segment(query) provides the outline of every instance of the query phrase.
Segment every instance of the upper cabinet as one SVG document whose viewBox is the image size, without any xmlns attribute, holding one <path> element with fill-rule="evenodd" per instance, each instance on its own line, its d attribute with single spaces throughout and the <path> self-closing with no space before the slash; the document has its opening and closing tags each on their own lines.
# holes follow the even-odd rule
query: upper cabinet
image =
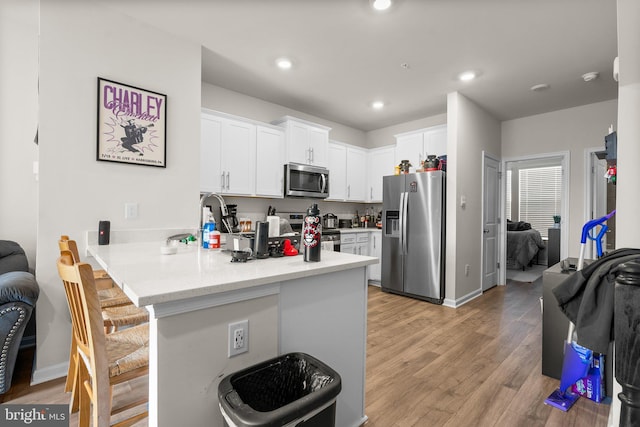
<svg viewBox="0 0 640 427">
<path fill-rule="evenodd" d="M 412 166 L 412 172 L 422 167 L 422 162 L 426 159 L 428 155 L 435 155 L 437 156 L 446 155 L 447 151 L 447 128 L 445 124 L 433 127 L 396 135 L 395 164 L 399 164 L 401 160 L 409 160 Z"/>
<path fill-rule="evenodd" d="M 282 126 L 285 132 L 285 163 L 292 163 L 308 164 L 317 166 L 328 167 L 329 163 L 329 152 L 328 139 L 330 128 L 290 116 L 286 116 L 273 122 L 274 125 Z"/>
<path fill-rule="evenodd" d="M 257 154 L 256 159 L 256 195 L 270 197 L 282 198 L 284 191 L 285 136 L 282 130 L 259 125 L 256 128 L 256 150 Z"/>
<path fill-rule="evenodd" d="M 222 113 L 212 112 L 203 112 L 201 118 L 200 191 L 233 195 L 283 197 L 284 133 L 280 128 L 263 125 Z M 277 171 L 274 172 L 274 165 L 278 165 Z M 256 163 L 259 157 L 260 164 Z"/>
<path fill-rule="evenodd" d="M 328 166 L 329 172 L 329 200 L 344 201 L 358 201 L 362 202 L 366 201 L 367 169 L 367 150 L 362 148 L 335 141 L 329 141 L 329 162 Z"/>
<path fill-rule="evenodd" d="M 392 175 L 394 174 L 394 167 L 396 164 L 394 161 L 394 156 L 395 146 L 388 146 L 379 148 L 368 150 L 368 159 L 367 163 L 368 169 L 368 188 L 367 201 L 376 203 L 378 202 L 382 202 L 383 190 L 383 176 Z"/>
</svg>

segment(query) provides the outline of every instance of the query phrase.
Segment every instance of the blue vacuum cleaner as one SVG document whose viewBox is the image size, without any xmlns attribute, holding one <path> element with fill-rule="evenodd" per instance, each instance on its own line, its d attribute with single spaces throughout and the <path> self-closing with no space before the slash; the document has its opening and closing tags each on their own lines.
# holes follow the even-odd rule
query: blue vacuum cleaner
<svg viewBox="0 0 640 427">
<path fill-rule="evenodd" d="M 553 392 L 543 403 L 567 412 L 581 395 L 572 392 L 571 387 L 577 381 L 587 375 L 593 358 L 593 351 L 577 344 L 573 340 L 575 325 L 570 321 L 567 338 L 565 345 L 562 372 L 560 382 L 560 387 Z M 589 221 L 583 226 L 581 238 L 580 256 L 576 268 L 577 272 L 584 267 L 584 255 L 587 239 L 596 241 L 597 258 L 603 256 L 602 245 L 602 240 L 608 228 L 606 221 L 612 217 L 616 212 L 614 209 L 612 212 L 600 218 Z M 591 234 L 599 226 L 598 234 Z"/>
</svg>

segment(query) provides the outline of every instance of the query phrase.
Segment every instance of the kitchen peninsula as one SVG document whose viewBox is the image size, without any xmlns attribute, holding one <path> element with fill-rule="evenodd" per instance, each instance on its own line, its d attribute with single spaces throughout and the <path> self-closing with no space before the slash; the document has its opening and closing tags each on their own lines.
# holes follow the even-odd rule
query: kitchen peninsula
<svg viewBox="0 0 640 427">
<path fill-rule="evenodd" d="M 308 353 L 328 364 L 342 376 L 342 390 L 337 399 L 336 426 L 359 427 L 366 419 L 364 413 L 367 295 L 366 266 L 377 262 L 376 258 L 326 251 L 322 251 L 322 260 L 316 263 L 304 262 L 301 256 L 254 260 L 244 263 L 230 263 L 231 254 L 219 250 L 211 251 L 194 246 L 181 245 L 175 255 L 161 255 L 158 242 L 145 242 L 90 246 L 87 250 L 132 300 L 136 305 L 148 307 L 150 313 L 149 426 L 224 426 L 218 406 L 217 389 L 219 381 L 228 374 L 275 356 L 296 351 Z M 229 358 L 229 324 L 248 319 L 248 352 Z"/>
</svg>

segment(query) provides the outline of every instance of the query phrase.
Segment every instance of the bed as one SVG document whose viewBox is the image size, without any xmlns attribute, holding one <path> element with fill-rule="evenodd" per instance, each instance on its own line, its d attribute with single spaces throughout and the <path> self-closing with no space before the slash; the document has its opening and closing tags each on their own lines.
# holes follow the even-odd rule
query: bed
<svg viewBox="0 0 640 427">
<path fill-rule="evenodd" d="M 523 269 L 528 266 L 541 249 L 545 247 L 540 234 L 536 229 L 521 230 L 507 231 L 507 268 Z"/>
</svg>

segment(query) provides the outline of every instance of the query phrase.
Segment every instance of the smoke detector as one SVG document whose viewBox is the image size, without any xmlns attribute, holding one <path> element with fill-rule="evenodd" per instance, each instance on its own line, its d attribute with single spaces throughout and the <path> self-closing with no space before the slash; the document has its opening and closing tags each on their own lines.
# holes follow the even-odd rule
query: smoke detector
<svg viewBox="0 0 640 427">
<path fill-rule="evenodd" d="M 582 78 L 585 82 L 589 82 L 594 80 L 598 78 L 599 74 L 598 72 L 589 72 L 582 75 Z"/>
</svg>

